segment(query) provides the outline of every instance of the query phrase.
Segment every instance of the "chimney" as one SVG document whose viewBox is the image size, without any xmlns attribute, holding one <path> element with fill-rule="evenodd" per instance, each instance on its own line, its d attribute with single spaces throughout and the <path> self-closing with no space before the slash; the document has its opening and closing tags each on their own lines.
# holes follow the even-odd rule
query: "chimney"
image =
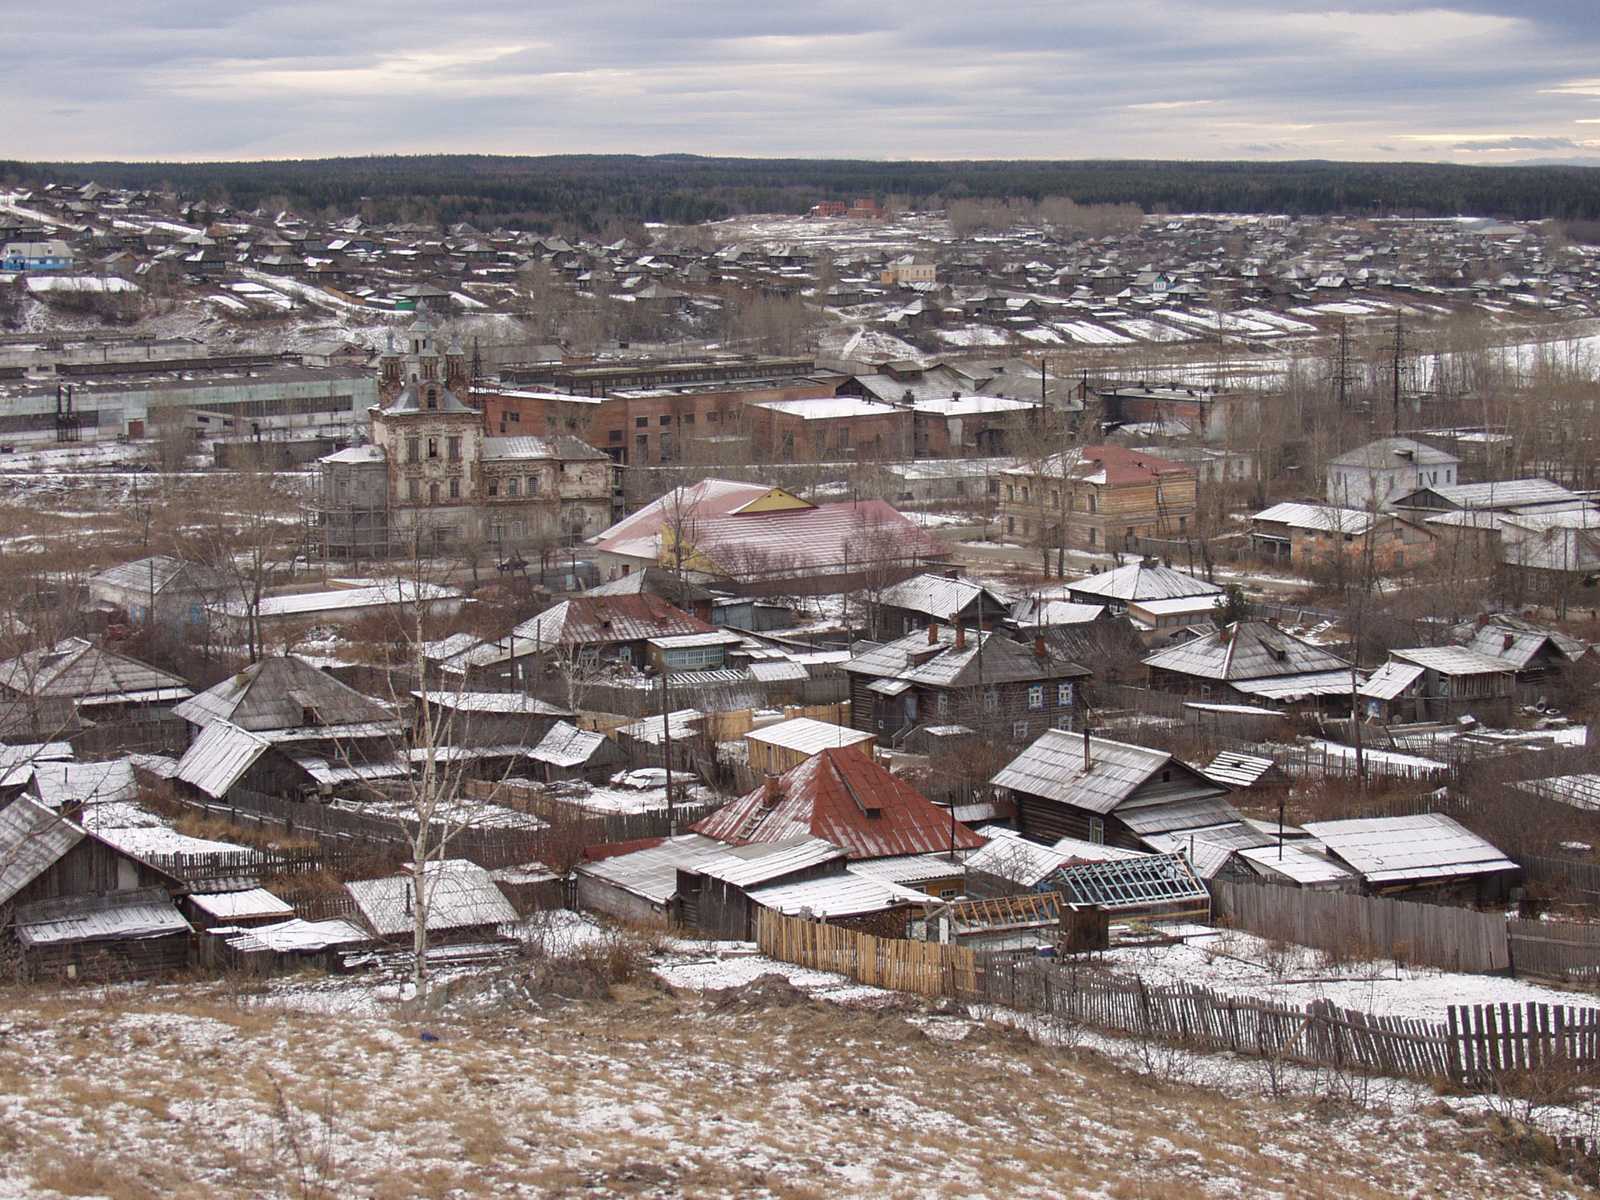
<svg viewBox="0 0 1600 1200">
<path fill-rule="evenodd" d="M 966 648 L 966 636 L 964 624 L 958 621 L 955 625 L 955 649 L 960 652 Z"/>
<path fill-rule="evenodd" d="M 1047 655 L 1044 636 L 1036 636 L 1034 640 L 1034 653 L 1035 657 L 1041 660 L 1045 659 Z"/>
<path fill-rule="evenodd" d="M 771 774 L 764 775 L 762 788 L 763 794 L 763 803 L 768 806 L 776 805 L 781 796 L 778 776 Z"/>
<path fill-rule="evenodd" d="M 939 639 L 939 628 L 937 620 L 930 619 L 927 630 L 929 646 L 937 646 Z"/>
<path fill-rule="evenodd" d="M 1514 634 L 1506 633 L 1503 638 L 1503 651 L 1510 651 L 1513 647 L 1515 642 L 1515 638 Z"/>
<path fill-rule="evenodd" d="M 1083 768 L 1086 773 L 1092 766 L 1091 743 L 1091 735 L 1086 723 L 1083 729 Z"/>
<path fill-rule="evenodd" d="M 1488 614 L 1480 613 L 1476 619 L 1476 627 L 1480 629 L 1484 628 L 1488 623 L 1489 619 Z"/>
</svg>

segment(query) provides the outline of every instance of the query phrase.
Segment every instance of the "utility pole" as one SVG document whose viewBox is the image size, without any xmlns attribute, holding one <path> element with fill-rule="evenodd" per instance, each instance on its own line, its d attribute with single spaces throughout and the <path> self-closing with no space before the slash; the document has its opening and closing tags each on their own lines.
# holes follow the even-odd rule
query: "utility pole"
<svg viewBox="0 0 1600 1200">
<path fill-rule="evenodd" d="M 1400 417 L 1402 372 L 1406 351 L 1405 330 L 1401 313 L 1397 311 L 1395 319 L 1392 352 L 1392 432 L 1397 436 L 1400 432 Z"/>
<path fill-rule="evenodd" d="M 661 692 L 661 712 L 663 724 L 663 738 L 669 835 L 675 835 L 677 831 L 673 788 L 672 765 L 672 743 L 670 725 L 670 712 L 667 677 L 668 671 L 664 656 L 660 674 Z"/>
<path fill-rule="evenodd" d="M 1352 380 L 1351 357 L 1348 318 L 1341 316 L 1334 365 L 1333 380 L 1340 413 L 1348 411 L 1349 405 L 1349 386 Z"/>
</svg>

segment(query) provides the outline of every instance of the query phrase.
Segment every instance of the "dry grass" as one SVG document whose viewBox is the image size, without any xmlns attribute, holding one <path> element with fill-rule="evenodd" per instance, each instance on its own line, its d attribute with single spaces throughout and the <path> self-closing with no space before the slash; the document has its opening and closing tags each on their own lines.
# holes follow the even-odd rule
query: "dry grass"
<svg viewBox="0 0 1600 1200">
<path fill-rule="evenodd" d="M 1527 1148 L 1438 1117 L 1338 1113 L 1308 1104 L 1233 1098 L 1120 1070 L 1093 1055 L 1042 1048 L 1007 1030 L 984 1026 L 959 1043 L 934 1038 L 905 1016 L 812 1005 L 728 1012 L 624 983 L 607 1002 L 573 1003 L 528 1013 L 331 1016 L 231 1004 L 223 991 L 110 992 L 92 1007 L 83 995 L 16 991 L 1 996 L 0 1090 L 9 1105 L 0 1150 L 10 1169 L 0 1196 L 364 1196 L 535 1195 L 844 1197 L 1105 1195 L 1144 1200 L 1212 1194 L 1315 1196 L 1574 1194 L 1579 1190 Z M 611 970 L 602 952 L 590 968 Z"/>
</svg>

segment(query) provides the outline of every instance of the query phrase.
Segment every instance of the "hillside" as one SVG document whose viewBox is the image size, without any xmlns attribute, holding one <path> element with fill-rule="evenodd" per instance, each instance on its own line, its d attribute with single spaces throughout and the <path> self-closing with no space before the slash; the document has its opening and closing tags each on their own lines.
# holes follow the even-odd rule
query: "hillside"
<svg viewBox="0 0 1600 1200">
<path fill-rule="evenodd" d="M 1400 1112 L 1321 1101 L 1221 1096 L 1172 1061 L 1130 1071 L 1089 1051 L 1044 1049 L 1006 1030 L 933 1014 L 908 999 L 870 1010 L 806 999 L 777 979 L 742 989 L 739 1001 L 623 984 L 607 999 L 532 1002 L 514 986 L 482 992 L 421 1019 L 403 1013 L 365 982 L 302 980 L 256 989 L 215 985 L 114 992 L 89 1004 L 81 992 L 10 992 L 0 1024 L 0 1087 L 6 1096 L 0 1150 L 9 1164 L 0 1197 L 103 1196 L 123 1200 L 160 1196 L 442 1196 L 1044 1197 L 1572 1195 L 1582 1189 L 1509 1137 L 1493 1119 L 1458 1118 L 1433 1107 Z"/>
</svg>

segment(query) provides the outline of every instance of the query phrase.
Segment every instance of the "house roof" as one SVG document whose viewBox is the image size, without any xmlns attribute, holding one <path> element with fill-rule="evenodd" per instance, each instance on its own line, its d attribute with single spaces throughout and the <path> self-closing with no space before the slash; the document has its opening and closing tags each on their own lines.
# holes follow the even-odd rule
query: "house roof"
<svg viewBox="0 0 1600 1200">
<path fill-rule="evenodd" d="M 176 778 L 197 788 L 213 798 L 223 797 L 272 745 L 268 740 L 219 718 L 204 727 L 179 760 Z"/>
<path fill-rule="evenodd" d="M 1391 502 L 1392 507 L 1408 507 L 1408 501 L 1414 501 L 1424 507 L 1426 497 L 1430 494 L 1442 500 L 1447 507 L 1466 510 L 1496 509 L 1501 510 L 1537 505 L 1583 503 L 1583 498 L 1561 485 L 1541 478 L 1530 478 L 1469 484 L 1435 485 L 1419 489 Z"/>
<path fill-rule="evenodd" d="M 656 595 L 681 608 L 713 598 L 710 591 L 687 579 L 680 579 L 670 571 L 652 566 L 630 572 L 587 590 L 583 596 L 618 596 L 648 593 Z"/>
<path fill-rule="evenodd" d="M 1433 813 L 1412 816 L 1308 822 L 1303 827 L 1309 835 L 1323 842 L 1330 852 L 1373 883 L 1396 883 L 1516 870 L 1518 865 L 1505 857 L 1497 848 L 1444 814 Z"/>
<path fill-rule="evenodd" d="M 1292 528 L 1355 535 L 1364 534 L 1381 519 L 1381 515 L 1366 510 L 1315 504 L 1283 502 L 1254 514 L 1250 519 L 1254 522 L 1281 524 Z"/>
<path fill-rule="evenodd" d="M 580 865 L 576 870 L 578 874 L 590 876 L 660 905 L 670 900 L 677 890 L 677 871 L 693 869 L 696 864 L 719 857 L 728 849 L 726 843 L 695 833 L 651 840 L 645 845 Z"/>
<path fill-rule="evenodd" d="M 1154 563 L 1141 561 L 1072 582 L 1068 586 L 1068 591 L 1075 596 L 1084 595 L 1097 599 L 1122 601 L 1171 599 L 1222 594 L 1223 588 L 1180 571 Z"/>
<path fill-rule="evenodd" d="M 87 835 L 81 826 L 64 818 L 24 794 L 0 810 L 0 904 L 6 903 L 57 862 Z"/>
<path fill-rule="evenodd" d="M 65 896 L 19 906 L 15 915 L 16 937 L 25 947 L 84 941 L 123 940 L 189 934 L 192 928 L 176 909 L 165 890 L 158 886 L 100 894 Z"/>
<path fill-rule="evenodd" d="M 1100 445 L 1074 448 L 1050 456 L 1037 466 L 1026 464 L 1008 469 L 1005 474 L 1075 479 L 1087 483 L 1116 487 L 1148 484 L 1166 476 L 1195 476 L 1194 467 L 1119 445 Z"/>
<path fill-rule="evenodd" d="M 695 832 L 733 844 L 784 841 L 809 834 L 846 849 L 852 859 L 924 853 L 977 848 L 985 841 L 905 782 L 854 749 L 827 748 L 777 778 L 775 798 L 769 798 L 764 784 L 693 826 Z"/>
<path fill-rule="evenodd" d="M 909 687 L 958 688 L 1005 683 L 1084 677 L 1091 672 L 1062 655 L 1047 641 L 1043 659 L 1033 649 L 992 630 L 965 632 L 963 647 L 957 648 L 957 631 L 947 626 L 937 627 L 931 644 L 927 632 L 916 632 L 867 650 L 840 665 L 843 671 L 883 680 L 895 680 Z"/>
<path fill-rule="evenodd" d="M 1063 730 L 1048 730 L 998 772 L 990 782 L 995 786 L 1102 814 L 1110 813 L 1126 803 L 1141 787 L 1165 770 L 1176 772 L 1178 785 L 1155 799 L 1167 805 L 1190 799 L 1222 796 L 1227 791 L 1164 751 Z"/>
<path fill-rule="evenodd" d="M 824 840 L 806 834 L 781 842 L 761 842 L 723 848 L 722 852 L 696 864 L 687 870 L 743 888 L 749 888 L 833 862 L 842 865 L 847 856 L 844 850 Z"/>
<path fill-rule="evenodd" d="M 216 586 L 218 581 L 213 573 L 203 566 L 164 555 L 157 555 L 111 567 L 91 577 L 90 584 L 160 595 L 177 581 L 190 588 L 199 589 Z"/>
<path fill-rule="evenodd" d="M 0 686 L 20 695 L 109 702 L 119 698 L 165 693 L 167 698 L 178 699 L 192 695 L 185 680 L 137 660 L 93 645 L 82 638 L 68 637 L 46 648 L 31 651 L 0 664 Z"/>
<path fill-rule="evenodd" d="M 970 580 L 923 572 L 882 590 L 878 599 L 879 604 L 917 612 L 944 621 L 951 621 L 982 597 L 988 598 L 995 606 L 1005 609 L 1007 601 L 992 589 Z"/>
<path fill-rule="evenodd" d="M 1461 460 L 1453 455 L 1407 438 L 1391 437 L 1376 440 L 1338 455 L 1329 460 L 1330 466 L 1354 466 L 1374 468 L 1387 468 L 1409 466 L 1438 466 L 1458 464 Z"/>
<path fill-rule="evenodd" d="M 1512 665 L 1504 660 L 1481 653 L 1467 647 L 1440 646 L 1396 649 L 1390 651 L 1392 658 L 1446 675 L 1510 674 L 1513 670 Z"/>
<path fill-rule="evenodd" d="M 293 730 L 369 724 L 378 735 L 398 728 L 391 713 L 381 705 L 295 656 L 274 656 L 255 663 L 173 709 L 175 715 L 201 728 L 221 718 L 254 733 L 278 733 Z M 307 727 L 306 710 L 315 710 L 317 726 Z"/>
<path fill-rule="evenodd" d="M 1589 648 L 1587 643 L 1556 630 L 1547 629 L 1510 614 L 1497 614 L 1480 626 L 1470 623 L 1457 627 L 1455 637 L 1476 652 L 1501 659 L 1518 670 L 1528 667 L 1545 646 L 1549 645 L 1559 657 L 1572 661 L 1583 656 Z"/>
<path fill-rule="evenodd" d="M 511 639 L 515 641 L 517 654 L 535 653 L 542 648 L 616 644 L 677 635 L 717 633 L 717 628 L 678 608 L 656 594 L 642 593 L 616 596 L 574 596 L 555 605 L 513 629 L 510 638 L 497 643 L 507 657 L 512 655 Z"/>
<path fill-rule="evenodd" d="M 1349 668 L 1349 663 L 1327 651 L 1303 641 L 1262 621 L 1245 621 L 1230 624 L 1203 637 L 1161 650 L 1143 660 L 1147 667 L 1211 680 L 1231 682 L 1305 675 Z"/>
<path fill-rule="evenodd" d="M 800 506 L 807 503 L 781 489 L 762 484 L 710 478 L 676 488 L 591 538 L 590 542 L 601 550 L 612 549 L 619 543 L 654 537 L 664 527 L 678 521 L 693 522 L 738 512 L 756 502 L 775 496 Z"/>
<path fill-rule="evenodd" d="M 1383 701 L 1392 700 L 1398 697 L 1424 675 L 1424 666 L 1391 660 L 1374 672 L 1358 689 L 1358 694 L 1363 697 Z"/>
<path fill-rule="evenodd" d="M 426 864 L 423 886 L 428 903 L 427 926 L 430 931 L 516 923 L 518 916 L 485 869 L 465 860 L 450 859 Z M 364 920 L 379 936 L 390 937 L 408 933 L 413 929 L 415 905 L 411 872 L 403 871 L 392 875 L 346 883 L 346 888 Z"/>
<path fill-rule="evenodd" d="M 745 735 L 746 740 L 811 754 L 830 748 L 842 748 L 871 740 L 874 735 L 840 725 L 805 717 L 796 717 L 769 725 L 754 729 Z"/>
<path fill-rule="evenodd" d="M 528 758 L 563 768 L 577 767 L 586 763 L 607 743 L 607 739 L 598 732 L 582 730 L 562 720 L 552 726 L 536 746 L 527 751 Z"/>
<path fill-rule="evenodd" d="M 761 888 L 750 893 L 751 900 L 767 908 L 790 915 L 808 912 L 820 919 L 863 915 L 908 906 L 928 906 L 938 902 L 928 895 L 892 882 L 870 878 L 847 871 L 843 874 Z"/>
<path fill-rule="evenodd" d="M 892 565 L 943 559 L 949 554 L 945 546 L 882 499 L 873 499 L 799 508 L 767 510 L 701 519 L 685 534 L 697 557 L 717 572 L 738 578 L 802 575 L 815 570 L 861 569 L 870 564 Z"/>
</svg>

